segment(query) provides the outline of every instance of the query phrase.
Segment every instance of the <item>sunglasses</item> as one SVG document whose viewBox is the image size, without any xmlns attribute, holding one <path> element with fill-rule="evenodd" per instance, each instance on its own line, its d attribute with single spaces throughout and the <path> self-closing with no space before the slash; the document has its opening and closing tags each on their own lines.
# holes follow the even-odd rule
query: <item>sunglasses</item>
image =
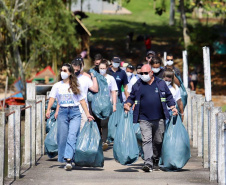
<svg viewBox="0 0 226 185">
<path fill-rule="evenodd" d="M 167 59 L 167 61 L 173 61 L 173 59 Z"/>
<path fill-rule="evenodd" d="M 147 75 L 151 72 L 141 72 L 138 74 L 143 75 Z"/>
<path fill-rule="evenodd" d="M 65 69 L 61 70 L 63 69 L 59 70 L 62 72 L 66 72 L 67 73 L 69 71 Z"/>
</svg>

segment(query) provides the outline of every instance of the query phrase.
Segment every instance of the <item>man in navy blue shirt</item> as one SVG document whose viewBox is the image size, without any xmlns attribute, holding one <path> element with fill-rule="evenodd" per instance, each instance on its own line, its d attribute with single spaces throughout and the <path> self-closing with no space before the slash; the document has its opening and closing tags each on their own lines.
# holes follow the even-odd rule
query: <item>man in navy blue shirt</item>
<svg viewBox="0 0 226 185">
<path fill-rule="evenodd" d="M 173 111 L 173 115 L 177 115 L 177 110 L 175 107 L 175 102 L 171 93 L 164 81 L 154 76 L 150 65 L 148 63 L 142 67 L 140 72 L 141 78 L 133 85 L 132 90 L 129 97 L 124 105 L 124 110 L 129 111 L 132 105 L 135 103 L 135 106 L 133 114 L 133 122 L 135 123 L 139 122 L 142 135 L 142 143 L 144 154 L 144 165 L 142 170 L 146 172 L 151 172 L 153 169 L 153 163 L 157 164 L 160 156 L 161 156 L 161 151 L 163 139 L 165 128 L 165 119 L 169 119 L 169 112 L 167 106 Z"/>
<path fill-rule="evenodd" d="M 118 90 L 118 97 L 122 103 L 123 101 L 121 87 L 122 89 L 122 85 L 124 87 L 124 91 L 126 98 L 127 98 L 129 94 L 128 93 L 128 88 L 127 83 L 128 85 L 128 79 L 125 71 L 119 68 L 120 64 L 121 61 L 119 57 L 113 57 L 112 62 L 112 66 L 109 70 L 109 74 L 111 74 L 115 79 L 117 84 Z"/>
</svg>

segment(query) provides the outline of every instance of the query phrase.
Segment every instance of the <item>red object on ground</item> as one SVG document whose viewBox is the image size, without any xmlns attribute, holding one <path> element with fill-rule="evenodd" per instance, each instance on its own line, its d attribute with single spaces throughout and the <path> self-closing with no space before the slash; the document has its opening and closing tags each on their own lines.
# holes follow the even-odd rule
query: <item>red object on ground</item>
<svg viewBox="0 0 226 185">
<path fill-rule="evenodd" d="M 145 43 L 146 49 L 149 50 L 151 49 L 151 40 L 152 39 L 148 38 L 144 41 Z"/>
</svg>

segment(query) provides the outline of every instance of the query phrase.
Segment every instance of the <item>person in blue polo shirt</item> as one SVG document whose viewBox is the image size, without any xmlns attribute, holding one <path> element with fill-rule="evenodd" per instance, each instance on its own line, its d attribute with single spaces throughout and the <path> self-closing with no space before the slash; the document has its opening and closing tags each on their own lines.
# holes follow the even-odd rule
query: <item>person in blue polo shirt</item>
<svg viewBox="0 0 226 185">
<path fill-rule="evenodd" d="M 125 111 L 129 111 L 132 105 L 135 103 L 135 106 L 133 114 L 133 122 L 135 123 L 139 122 L 142 136 L 142 145 L 144 153 L 144 165 L 142 170 L 146 172 L 151 172 L 153 169 L 153 162 L 156 166 L 161 155 L 161 151 L 163 139 L 165 128 L 165 119 L 169 119 L 169 112 L 167 106 L 172 110 L 174 116 L 177 114 L 177 110 L 175 107 L 175 102 L 171 93 L 165 82 L 154 75 L 150 65 L 147 64 L 142 67 L 140 72 L 141 78 L 133 86 L 130 95 L 124 105 Z"/>
<path fill-rule="evenodd" d="M 118 90 L 118 97 L 122 103 L 123 101 L 121 87 L 123 86 L 125 91 L 124 91 L 126 98 L 129 96 L 128 92 L 128 88 L 127 83 L 128 85 L 128 79 L 125 71 L 121 69 L 120 68 L 120 63 L 121 61 L 119 57 L 113 57 L 112 62 L 112 66 L 109 70 L 109 72 L 115 79 L 117 84 Z"/>
</svg>

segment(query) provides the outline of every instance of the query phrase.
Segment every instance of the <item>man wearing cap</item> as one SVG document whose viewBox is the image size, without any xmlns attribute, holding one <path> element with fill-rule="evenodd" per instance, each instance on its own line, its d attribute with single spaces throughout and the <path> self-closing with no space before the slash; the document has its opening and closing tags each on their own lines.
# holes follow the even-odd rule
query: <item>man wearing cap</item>
<svg viewBox="0 0 226 185">
<path fill-rule="evenodd" d="M 146 172 L 151 172 L 153 169 L 153 164 L 157 165 L 161 152 L 162 145 L 165 128 L 165 119 L 169 119 L 169 112 L 167 106 L 172 110 L 174 116 L 177 114 L 177 110 L 175 107 L 175 102 L 171 93 L 169 89 L 164 81 L 154 76 L 153 72 L 149 63 L 142 66 L 140 74 L 141 78 L 133 86 L 130 95 L 124 105 L 124 109 L 128 112 L 133 104 L 136 105 L 133 112 L 133 123 L 138 123 L 139 121 L 142 137 L 142 145 L 144 153 L 144 165 L 142 170 Z"/>
<path fill-rule="evenodd" d="M 171 54 L 167 54 L 166 60 L 166 64 L 165 69 L 166 69 L 168 68 L 173 70 L 175 74 L 174 79 L 175 84 L 179 86 L 180 88 L 180 83 L 177 77 L 178 75 L 181 79 L 181 74 L 179 69 L 176 67 L 174 65 L 173 55 Z"/>
<path fill-rule="evenodd" d="M 152 58 L 155 56 L 155 52 L 151 50 L 147 52 L 146 56 L 146 60 L 150 65 Z"/>
<path fill-rule="evenodd" d="M 127 90 L 128 88 L 127 83 L 128 85 L 128 79 L 125 71 L 120 68 L 120 63 L 121 61 L 119 57 L 113 57 L 112 62 L 112 66 L 109 70 L 109 72 L 115 79 L 117 84 L 118 90 L 118 98 L 119 98 L 121 102 L 123 102 L 122 93 L 122 89 L 121 91 L 122 86 L 124 87 L 124 91 L 126 98 L 127 98 L 129 94 L 128 94 Z"/>
</svg>

